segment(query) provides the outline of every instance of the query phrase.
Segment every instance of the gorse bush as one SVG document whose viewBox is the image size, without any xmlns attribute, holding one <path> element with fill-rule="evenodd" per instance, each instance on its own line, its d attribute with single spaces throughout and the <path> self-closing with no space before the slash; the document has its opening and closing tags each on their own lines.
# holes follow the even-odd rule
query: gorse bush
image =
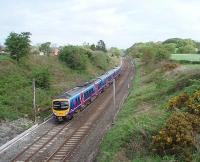
<svg viewBox="0 0 200 162">
<path fill-rule="evenodd" d="M 197 146 L 197 142 L 195 139 L 196 134 L 200 132 L 200 116 L 199 118 L 200 112 L 200 91 L 196 91 L 198 92 L 194 92 L 191 96 L 184 92 L 178 95 L 171 98 L 168 102 L 166 107 L 168 110 L 172 110 L 181 109 L 181 111 L 177 112 L 173 113 L 169 119 L 167 120 L 164 128 L 160 130 L 158 134 L 152 137 L 152 145 L 153 151 L 163 156 L 163 155 L 168 154 L 177 156 L 178 159 L 184 161 L 192 161 L 192 155 L 195 150 L 196 150 Z M 180 112 L 182 111 L 186 111 L 184 112 Z"/>
<path fill-rule="evenodd" d="M 178 66 L 178 64 L 174 63 L 167 63 L 163 65 L 162 69 L 165 71 L 170 71 L 176 69 Z"/>
<path fill-rule="evenodd" d="M 192 160 L 192 154 L 194 150 L 195 152 L 196 147 L 194 135 L 192 121 L 191 123 L 189 116 L 188 118 L 188 113 L 180 112 L 176 112 L 171 115 L 171 116 L 166 122 L 166 124 L 164 128 L 160 130 L 158 134 L 152 137 L 153 145 L 152 143 L 153 151 L 155 152 L 162 156 L 167 155 L 180 155 L 179 159 L 180 158 L 185 161 L 189 161 L 188 162 Z"/>
<path fill-rule="evenodd" d="M 84 70 L 86 69 L 86 65 L 88 61 L 88 58 L 92 56 L 91 52 L 90 52 L 87 50 L 77 46 L 66 46 L 62 48 L 59 55 L 59 59 L 67 64 L 67 66 L 68 66 L 73 69 L 80 70 Z"/>
<path fill-rule="evenodd" d="M 188 111 L 193 114 L 199 115 L 200 117 L 200 91 L 198 91 L 194 93 L 190 98 L 188 102 L 188 106 L 187 104 L 188 108 Z"/>
<path fill-rule="evenodd" d="M 167 108 L 169 110 L 173 110 L 177 108 L 178 109 L 179 109 L 186 106 L 189 99 L 189 95 L 186 93 L 184 92 L 179 95 L 174 97 L 173 97 L 168 101 Z"/>
<path fill-rule="evenodd" d="M 34 70 L 33 68 L 32 77 L 34 80 L 35 78 L 36 87 L 41 88 L 48 89 L 50 86 L 50 74 L 47 68 L 35 68 Z"/>
</svg>

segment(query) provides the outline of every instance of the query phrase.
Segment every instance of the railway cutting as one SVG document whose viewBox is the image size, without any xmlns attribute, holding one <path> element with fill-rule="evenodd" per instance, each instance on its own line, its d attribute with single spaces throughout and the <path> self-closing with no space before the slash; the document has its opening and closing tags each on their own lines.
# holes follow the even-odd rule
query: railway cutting
<svg viewBox="0 0 200 162">
<path fill-rule="evenodd" d="M 114 106 L 113 101 L 113 91 L 112 86 L 108 86 L 103 92 L 90 103 L 85 107 L 83 111 L 76 112 L 73 119 L 66 121 L 59 122 L 55 122 L 53 118 L 32 132 L 27 136 L 19 141 L 11 147 L 1 153 L 0 156 L 1 157 L 0 161 L 13 161 L 11 162 L 20 161 L 76 161 L 94 161 L 96 153 L 97 153 L 99 144 L 103 135 L 112 123 L 115 116 L 123 102 L 128 94 L 128 90 L 130 83 L 131 79 L 134 75 L 134 71 L 133 64 L 128 60 L 130 59 L 124 58 L 122 66 L 121 75 L 116 81 L 116 106 Z"/>
</svg>

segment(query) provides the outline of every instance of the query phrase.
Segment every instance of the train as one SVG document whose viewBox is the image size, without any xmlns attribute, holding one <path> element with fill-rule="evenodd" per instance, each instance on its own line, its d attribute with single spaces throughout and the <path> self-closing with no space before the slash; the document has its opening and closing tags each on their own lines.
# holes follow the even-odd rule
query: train
<svg viewBox="0 0 200 162">
<path fill-rule="evenodd" d="M 56 97 L 52 100 L 52 109 L 53 115 L 56 121 L 64 121 L 65 119 L 70 120 L 73 118 L 74 113 L 76 113 L 80 110 L 81 111 L 82 110 L 90 103 L 95 99 L 108 87 L 112 84 L 113 80 L 118 78 L 121 74 L 122 68 L 122 62 L 120 65 L 108 71 L 95 79 L 80 86 L 78 86 L 68 91 L 67 91 L 60 95 Z"/>
</svg>

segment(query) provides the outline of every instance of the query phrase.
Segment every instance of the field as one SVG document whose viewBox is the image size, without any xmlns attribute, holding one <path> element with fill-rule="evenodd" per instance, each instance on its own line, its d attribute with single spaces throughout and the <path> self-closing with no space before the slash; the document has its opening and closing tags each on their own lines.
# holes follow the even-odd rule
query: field
<svg viewBox="0 0 200 162">
<path fill-rule="evenodd" d="M 1 55 L 0 53 L 0 61 L 9 60 L 10 60 L 10 57 L 6 55 Z"/>
<path fill-rule="evenodd" d="M 110 130 L 106 134 L 101 144 L 100 148 L 100 152 L 97 158 L 97 161 L 104 162 L 104 161 L 115 162 L 125 161 L 136 162 L 141 162 L 146 161 L 151 162 L 176 161 L 175 157 L 173 156 L 166 155 L 162 157 L 154 153 L 151 148 L 152 140 L 152 136 L 162 128 L 166 120 L 171 114 L 171 112 L 165 111 L 164 107 L 168 101 L 171 97 L 183 92 L 187 92 L 190 93 L 200 88 L 199 84 L 196 80 L 200 78 L 199 74 L 199 66 L 191 66 L 180 65 L 178 68 L 171 71 L 167 71 L 163 76 L 158 72 L 158 68 L 163 65 L 152 65 L 148 66 L 140 63 L 140 61 L 136 61 L 136 74 L 135 79 L 133 82 L 133 86 L 130 90 L 130 93 L 126 101 L 118 115 L 116 120 Z M 194 161 L 199 161 L 199 149 L 194 156 Z"/>
<path fill-rule="evenodd" d="M 200 62 L 200 54 L 172 54 L 171 57 L 172 60 L 181 61 L 185 61 L 196 62 Z"/>
</svg>

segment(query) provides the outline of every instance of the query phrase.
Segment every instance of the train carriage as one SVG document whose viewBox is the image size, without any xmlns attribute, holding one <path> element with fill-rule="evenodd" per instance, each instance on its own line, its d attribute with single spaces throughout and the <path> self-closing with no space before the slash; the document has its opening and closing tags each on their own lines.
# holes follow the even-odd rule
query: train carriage
<svg viewBox="0 0 200 162">
<path fill-rule="evenodd" d="M 97 79 L 83 85 L 84 86 L 79 86 L 70 90 L 55 98 L 52 102 L 52 109 L 54 116 L 57 120 L 70 119 L 72 118 L 74 113 L 83 108 L 94 99 L 101 93 L 103 92 L 105 88 L 109 86 L 113 81 L 113 79 L 115 79 L 120 76 L 121 72 L 121 65 L 119 66 L 114 68 L 97 78 Z"/>
</svg>

